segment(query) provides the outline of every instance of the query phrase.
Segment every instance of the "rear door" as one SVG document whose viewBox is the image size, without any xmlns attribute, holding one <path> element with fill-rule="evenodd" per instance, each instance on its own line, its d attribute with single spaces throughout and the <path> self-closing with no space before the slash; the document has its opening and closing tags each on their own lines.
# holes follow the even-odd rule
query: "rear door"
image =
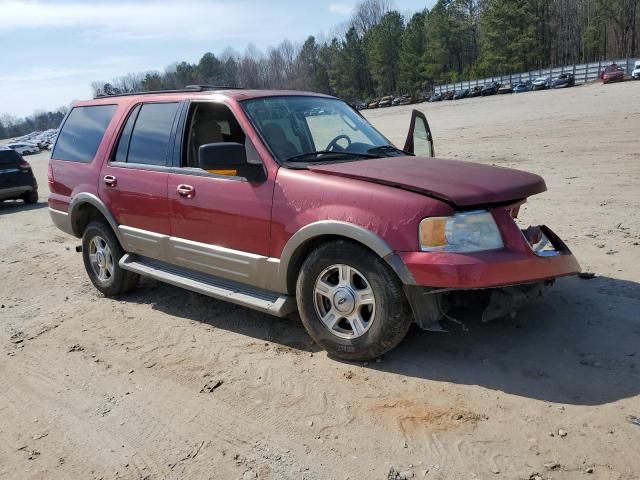
<svg viewBox="0 0 640 480">
<path fill-rule="evenodd" d="M 141 103 L 132 108 L 124 125 L 121 130 L 110 159 L 102 168 L 100 179 L 100 196 L 116 219 L 128 251 L 155 258 L 163 258 L 163 236 L 169 236 L 171 232 L 167 196 L 167 188 L 169 156 L 173 144 L 175 121 L 181 102 L 155 102 L 153 103 Z"/>
</svg>

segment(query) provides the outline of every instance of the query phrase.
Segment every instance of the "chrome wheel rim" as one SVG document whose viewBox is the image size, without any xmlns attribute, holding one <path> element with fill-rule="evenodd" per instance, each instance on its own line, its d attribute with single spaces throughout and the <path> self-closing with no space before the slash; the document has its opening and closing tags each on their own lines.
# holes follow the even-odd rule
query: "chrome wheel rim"
<svg viewBox="0 0 640 480">
<path fill-rule="evenodd" d="M 89 243 L 89 259 L 91 267 L 96 277 L 102 282 L 107 282 L 114 276 L 114 266 L 113 257 L 108 243 L 101 236 L 94 236 Z"/>
<path fill-rule="evenodd" d="M 363 274 L 356 269 L 346 264 L 335 264 L 324 269 L 317 278 L 314 287 L 314 305 L 316 313 L 323 324 L 333 335 L 346 339 L 354 339 L 362 336 L 370 329 L 375 319 L 376 308 L 375 297 L 369 282 Z"/>
</svg>

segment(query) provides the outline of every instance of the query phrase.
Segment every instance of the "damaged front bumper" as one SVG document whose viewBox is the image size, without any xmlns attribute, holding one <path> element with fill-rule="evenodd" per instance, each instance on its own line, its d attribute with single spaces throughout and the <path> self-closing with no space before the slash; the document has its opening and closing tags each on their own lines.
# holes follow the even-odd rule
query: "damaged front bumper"
<svg viewBox="0 0 640 480">
<path fill-rule="evenodd" d="M 497 250 L 469 253 L 435 252 L 404 252 L 398 254 L 415 279 L 415 284 L 404 287 L 416 321 L 422 328 L 430 330 L 441 330 L 438 322 L 445 314 L 444 310 L 445 298 L 453 292 L 468 291 L 483 291 L 489 294 L 489 304 L 485 306 L 482 317 L 484 322 L 510 314 L 541 295 L 544 287 L 551 284 L 558 277 L 578 274 L 581 270 L 580 265 L 564 242 L 546 226 L 531 227 L 523 232 L 505 210 L 493 212 L 503 236 L 504 248 Z"/>
</svg>

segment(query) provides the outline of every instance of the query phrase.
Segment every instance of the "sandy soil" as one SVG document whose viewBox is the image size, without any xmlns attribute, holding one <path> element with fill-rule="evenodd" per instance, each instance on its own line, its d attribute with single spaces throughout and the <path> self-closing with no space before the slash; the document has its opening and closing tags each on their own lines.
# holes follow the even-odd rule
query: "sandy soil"
<svg viewBox="0 0 640 480">
<path fill-rule="evenodd" d="M 299 323 L 276 319 L 155 282 L 145 280 L 136 292 L 114 301 L 100 296 L 87 279 L 73 240 L 51 226 L 46 207 L 46 154 L 30 157 L 41 186 L 41 203 L 31 208 L 5 201 L 0 210 L 0 479 L 136 478 L 289 479 L 385 479 L 391 469 L 426 479 L 640 479 L 640 426 L 631 422 L 640 410 L 640 82 L 617 85 L 592 85 L 567 90 L 420 105 L 431 121 L 438 155 L 522 168 L 545 176 L 550 191 L 530 200 L 522 214 L 523 222 L 549 224 L 572 246 L 584 269 L 598 274 L 594 280 L 566 279 L 559 281 L 546 299 L 512 319 L 484 325 L 472 318 L 464 318 L 468 331 L 450 322 L 448 335 L 412 330 L 401 346 L 375 363 L 353 364 L 332 360 L 314 346 Z M 401 107 L 365 113 L 390 138 L 402 146 L 411 107 Z"/>
</svg>

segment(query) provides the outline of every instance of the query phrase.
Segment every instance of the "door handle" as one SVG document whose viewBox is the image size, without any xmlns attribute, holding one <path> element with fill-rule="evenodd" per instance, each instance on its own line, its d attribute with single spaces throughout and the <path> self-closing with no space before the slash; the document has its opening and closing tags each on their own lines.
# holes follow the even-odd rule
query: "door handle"
<svg viewBox="0 0 640 480">
<path fill-rule="evenodd" d="M 187 198 L 192 198 L 195 194 L 195 189 L 193 186 L 185 184 L 179 184 L 176 190 L 178 195 Z"/>
<path fill-rule="evenodd" d="M 104 183 L 108 186 L 111 187 L 115 187 L 116 183 L 117 183 L 117 179 L 115 176 L 111 175 L 105 175 L 103 178 Z"/>
</svg>

